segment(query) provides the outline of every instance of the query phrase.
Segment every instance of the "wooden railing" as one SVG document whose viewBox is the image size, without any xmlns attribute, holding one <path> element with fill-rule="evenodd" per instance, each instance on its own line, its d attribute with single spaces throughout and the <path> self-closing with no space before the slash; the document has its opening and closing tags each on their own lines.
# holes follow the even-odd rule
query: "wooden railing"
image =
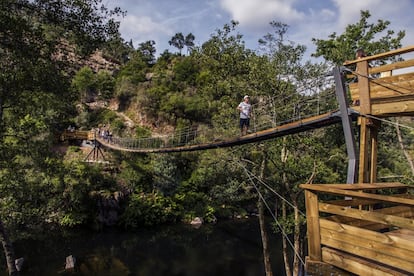
<svg viewBox="0 0 414 276">
<path fill-rule="evenodd" d="M 66 130 L 61 134 L 61 138 L 60 136 L 61 141 L 72 140 L 94 140 L 95 138 L 95 133 L 94 131 L 90 131 L 70 130 Z"/>
<path fill-rule="evenodd" d="M 403 61 L 399 61 L 379 66 L 372 67 L 369 62 L 383 61 L 388 58 L 393 57 L 400 57 L 401 55 L 414 52 L 414 46 L 410 46 L 404 48 L 343 63 L 345 66 L 356 65 L 356 69 L 351 76 L 358 80 L 353 83 L 349 84 L 349 88 L 353 104 L 352 108 L 364 114 L 370 114 L 376 116 L 391 116 L 414 115 L 414 57 Z"/>
<path fill-rule="evenodd" d="M 399 183 L 379 183 L 375 184 L 304 184 L 300 186 L 305 189 L 308 242 L 308 257 L 306 263 L 308 274 L 315 272 L 315 263 L 320 268 L 320 264 L 327 264 L 358 275 L 413 275 L 414 266 L 414 195 L 409 193 L 410 187 Z"/>
</svg>

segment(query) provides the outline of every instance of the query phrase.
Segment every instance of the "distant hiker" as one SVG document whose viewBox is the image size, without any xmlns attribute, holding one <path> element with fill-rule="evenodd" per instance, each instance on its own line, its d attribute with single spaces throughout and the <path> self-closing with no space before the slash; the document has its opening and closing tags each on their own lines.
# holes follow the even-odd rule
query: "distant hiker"
<svg viewBox="0 0 414 276">
<path fill-rule="evenodd" d="M 245 95 L 242 102 L 238 105 L 237 110 L 241 111 L 240 112 L 240 124 L 241 136 L 246 135 L 250 124 L 250 117 L 252 108 L 250 102 L 249 104 L 250 97 L 247 95 Z"/>
</svg>

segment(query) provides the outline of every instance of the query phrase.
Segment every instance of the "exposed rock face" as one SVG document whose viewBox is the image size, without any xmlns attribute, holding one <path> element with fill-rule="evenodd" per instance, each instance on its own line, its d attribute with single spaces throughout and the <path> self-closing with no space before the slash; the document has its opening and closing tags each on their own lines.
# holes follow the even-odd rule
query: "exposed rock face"
<svg viewBox="0 0 414 276">
<path fill-rule="evenodd" d="M 94 72 L 97 72 L 101 70 L 105 70 L 111 72 L 117 71 L 120 67 L 120 63 L 115 62 L 114 60 L 110 60 L 104 57 L 103 52 L 99 50 L 95 52 L 88 59 L 81 61 L 81 65 L 90 67 Z"/>
<path fill-rule="evenodd" d="M 77 68 L 73 68 L 74 70 L 78 70 L 83 67 L 86 66 L 90 67 L 94 72 L 98 72 L 101 70 L 105 70 L 110 72 L 114 72 L 120 69 L 121 64 L 120 62 L 105 56 L 101 50 L 97 50 L 87 58 L 82 58 L 78 55 L 76 53 L 75 47 L 67 42 L 66 41 L 62 41 L 57 50 L 54 56 L 58 60 L 66 60 L 71 62 L 76 65 Z"/>
</svg>

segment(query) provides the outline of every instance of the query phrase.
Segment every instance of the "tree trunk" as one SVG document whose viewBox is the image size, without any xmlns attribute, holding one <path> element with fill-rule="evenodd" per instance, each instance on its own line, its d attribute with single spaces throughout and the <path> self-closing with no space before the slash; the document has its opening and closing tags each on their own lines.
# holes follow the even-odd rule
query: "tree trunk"
<svg viewBox="0 0 414 276">
<path fill-rule="evenodd" d="M 295 207 L 294 210 L 294 217 L 295 221 L 294 232 L 294 249 L 296 253 L 295 255 L 294 253 L 294 259 L 292 267 L 293 271 L 293 275 L 299 275 L 299 271 L 301 263 L 297 254 L 301 255 L 300 252 L 301 245 L 300 240 L 300 219 L 298 207 L 296 200 L 292 200 Z"/>
<path fill-rule="evenodd" d="M 268 236 L 266 228 L 264 212 L 264 206 L 262 198 L 261 198 L 259 194 L 258 202 L 259 220 L 261 235 L 262 240 L 263 256 L 266 276 L 273 276 L 271 264 L 270 259 Z M 264 156 L 261 166 L 260 173 L 260 179 L 262 180 L 264 176 L 264 170 L 266 161 L 266 157 Z"/>
<path fill-rule="evenodd" d="M 264 263 L 266 276 L 271 276 L 273 275 L 271 266 L 270 257 L 268 237 L 265 225 L 264 212 L 264 208 L 263 204 L 262 199 L 259 198 L 258 203 L 259 217 L 259 221 L 261 233 L 262 242 L 263 252 Z"/>
<path fill-rule="evenodd" d="M 397 123 L 396 128 L 398 140 L 400 147 L 403 152 L 404 155 L 408 162 L 411 169 L 412 175 L 414 175 L 414 166 L 413 161 L 410 155 L 406 149 L 405 148 L 401 134 L 399 126 L 399 121 L 397 118 Z"/>
<path fill-rule="evenodd" d="M 288 250 L 288 246 L 286 238 L 288 238 L 284 235 L 282 235 L 282 240 L 283 254 L 286 276 L 291 276 L 292 274 L 291 267 L 290 269 Z M 287 219 L 286 202 L 284 201 L 282 201 L 282 217 L 285 222 Z"/>
<path fill-rule="evenodd" d="M 15 257 L 13 248 L 12 244 L 9 239 L 8 235 L 1 220 L 0 221 L 0 240 L 2 244 L 7 264 L 8 272 L 9 270 L 9 275 L 13 275 L 14 276 L 19 275 L 19 273 L 16 268 L 15 263 Z"/>
</svg>

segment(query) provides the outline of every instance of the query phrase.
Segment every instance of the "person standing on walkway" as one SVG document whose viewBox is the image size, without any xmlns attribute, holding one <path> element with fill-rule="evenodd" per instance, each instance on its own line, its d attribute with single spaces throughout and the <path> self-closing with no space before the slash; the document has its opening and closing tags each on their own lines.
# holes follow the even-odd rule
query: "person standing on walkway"
<svg viewBox="0 0 414 276">
<path fill-rule="evenodd" d="M 249 104 L 250 97 L 247 95 L 245 95 L 242 102 L 238 105 L 237 110 L 239 110 L 240 114 L 240 124 L 241 136 L 246 135 L 250 124 L 250 117 L 252 108 L 250 102 Z"/>
</svg>

